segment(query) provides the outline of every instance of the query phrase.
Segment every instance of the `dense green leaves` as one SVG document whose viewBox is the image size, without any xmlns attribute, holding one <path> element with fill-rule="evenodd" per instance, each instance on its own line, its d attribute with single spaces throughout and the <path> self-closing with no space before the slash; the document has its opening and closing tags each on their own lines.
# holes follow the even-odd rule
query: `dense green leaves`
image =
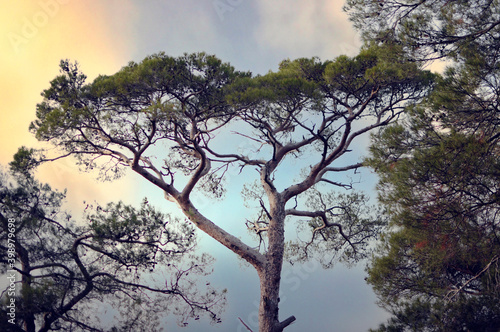
<svg viewBox="0 0 500 332">
<path fill-rule="evenodd" d="M 380 177 L 378 190 L 381 202 L 388 210 L 393 226 L 383 238 L 376 255 L 368 268 L 369 278 L 383 305 L 395 315 L 378 331 L 497 331 L 499 327 L 500 271 L 498 262 L 500 255 L 499 213 L 500 209 L 499 108 L 499 51 L 500 5 L 498 1 L 396 1 L 348 0 L 345 8 L 351 19 L 367 41 L 379 44 L 398 45 L 410 60 L 430 60 L 441 57 L 454 62 L 437 81 L 434 91 L 425 102 L 408 108 L 406 114 L 398 124 L 388 127 L 374 137 L 369 163 Z"/>
<path fill-rule="evenodd" d="M 499 123 L 498 64 L 498 57 L 477 53 L 466 61 L 447 70 L 427 101 L 409 111 L 403 122 L 388 128 L 375 137 L 371 151 L 372 157 L 369 161 L 380 176 L 379 190 L 381 202 L 389 208 L 393 229 L 384 239 L 379 252 L 368 269 L 370 276 L 368 280 L 380 297 L 382 303 L 394 313 L 395 317 L 380 331 L 414 331 L 418 330 L 441 331 L 497 331 L 500 325 L 500 312 L 497 304 L 500 298 L 500 195 Z"/>
<path fill-rule="evenodd" d="M 497 331 L 499 327 L 499 275 L 498 260 L 500 256 L 499 209 L 500 162 L 499 157 L 499 51 L 500 3 L 496 1 L 375 1 L 354 0 L 347 2 L 345 9 L 366 40 L 380 44 L 398 44 L 411 60 L 427 60 L 444 57 L 455 61 L 454 65 L 446 69 L 428 100 L 410 109 L 403 121 L 386 129 L 374 138 L 369 162 L 380 176 L 379 193 L 381 201 L 389 210 L 393 228 L 383 239 L 379 252 L 368 269 L 370 282 L 380 297 L 381 303 L 395 315 L 387 325 L 381 326 L 380 331 Z"/>
<path fill-rule="evenodd" d="M 460 300 L 451 304 L 443 301 L 423 301 L 417 300 L 411 303 L 404 304 L 401 308 L 396 310 L 393 317 L 386 323 L 381 325 L 378 329 L 369 331 L 376 332 L 400 332 L 405 331 L 418 332 L 425 331 L 429 332 L 433 331 L 437 332 L 442 331 L 464 331 L 497 332 L 500 327 L 499 322 L 500 318 L 497 312 L 500 312 L 499 303 L 497 299 L 486 296 L 465 300 Z"/>
</svg>

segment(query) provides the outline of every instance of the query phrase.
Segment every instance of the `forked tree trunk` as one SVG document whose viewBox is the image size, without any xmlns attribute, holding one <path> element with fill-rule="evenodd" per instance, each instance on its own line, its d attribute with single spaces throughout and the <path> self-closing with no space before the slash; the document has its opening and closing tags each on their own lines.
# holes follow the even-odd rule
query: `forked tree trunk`
<svg viewBox="0 0 500 332">
<path fill-rule="evenodd" d="M 267 179 L 265 171 L 262 171 L 262 182 L 269 200 L 269 223 L 267 232 L 268 238 L 268 249 L 266 255 L 262 255 L 257 251 L 245 245 L 242 241 L 223 230 L 200 213 L 192 204 L 188 197 L 183 197 L 181 193 L 173 192 L 171 194 L 186 216 L 200 229 L 244 259 L 256 268 L 260 281 L 259 327 L 259 332 L 281 332 L 296 319 L 293 315 L 280 323 L 279 318 L 279 294 L 284 252 L 284 224 L 286 215 L 285 210 L 285 200 L 281 194 L 277 192 L 271 182 Z M 138 172 L 147 178 L 149 175 L 136 168 Z M 170 189 L 167 185 L 161 188 L 166 191 Z"/>
</svg>

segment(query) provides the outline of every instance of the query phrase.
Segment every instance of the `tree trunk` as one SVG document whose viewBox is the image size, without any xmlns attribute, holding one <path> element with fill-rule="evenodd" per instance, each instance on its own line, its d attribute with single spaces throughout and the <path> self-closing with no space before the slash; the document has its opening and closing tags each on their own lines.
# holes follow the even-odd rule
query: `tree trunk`
<svg viewBox="0 0 500 332">
<path fill-rule="evenodd" d="M 278 305 L 279 301 L 279 280 L 280 276 L 276 274 L 275 270 L 269 264 L 263 272 L 259 275 L 260 281 L 260 288 L 261 292 L 260 296 L 259 315 L 259 332 L 280 332 L 284 329 L 279 328 L 279 309 Z"/>
<path fill-rule="evenodd" d="M 282 265 L 283 265 L 284 247 L 284 234 L 285 206 L 284 201 L 278 193 L 275 192 L 269 196 L 270 208 L 270 215 L 271 219 L 268 228 L 268 250 L 266 256 L 266 262 L 263 268 L 259 273 L 261 296 L 260 294 L 259 317 L 259 332 L 281 332 L 288 325 L 296 319 L 292 316 L 281 323 L 279 320 L 279 295 Z"/>
</svg>

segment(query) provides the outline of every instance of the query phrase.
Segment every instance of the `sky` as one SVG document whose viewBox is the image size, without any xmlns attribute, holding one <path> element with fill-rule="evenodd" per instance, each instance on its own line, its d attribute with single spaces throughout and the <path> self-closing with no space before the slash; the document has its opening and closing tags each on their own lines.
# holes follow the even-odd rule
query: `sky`
<svg viewBox="0 0 500 332">
<path fill-rule="evenodd" d="M 0 165 L 6 165 L 20 146 L 51 148 L 35 140 L 27 128 L 35 118 L 36 104 L 41 101 L 41 93 L 58 73 L 60 59 L 68 59 L 78 62 L 90 81 L 100 74 L 113 74 L 130 61 L 138 62 L 148 55 L 163 52 L 173 56 L 204 51 L 232 64 L 236 69 L 261 74 L 277 69 L 280 62 L 285 59 L 317 56 L 323 60 L 332 59 L 341 54 L 355 55 L 361 45 L 359 38 L 342 10 L 343 0 L 291 0 L 287 1 L 253 0 L 146 0 L 40 0 L 10 1 L 0 0 L 0 143 Z M 387 314 L 375 304 L 376 298 L 365 280 L 364 264 L 348 269 L 340 264 L 329 270 L 323 270 L 318 263 L 312 262 L 303 266 L 284 265 L 282 286 L 283 292 L 280 313 L 282 319 L 294 314 L 298 320 L 285 331 L 365 331 L 386 320 Z M 235 256 L 217 243 L 200 234 L 200 248 L 217 257 L 211 283 L 228 290 L 228 304 L 222 318 L 224 323 L 207 327 L 207 320 L 194 322 L 186 328 L 177 327 L 174 319 L 166 325 L 167 331 L 245 331 L 238 318 L 243 319 L 250 327 L 255 328 L 258 296 L 258 278 L 253 269 L 243 266 Z M 121 200 L 136 205 L 146 196 L 167 211 L 175 208 L 162 200 L 163 194 L 131 173 L 116 181 L 103 183 L 96 180 L 96 174 L 79 172 L 72 159 L 62 159 L 41 167 L 36 174 L 40 181 L 48 183 L 55 189 L 68 189 L 67 207 L 75 212 L 84 207 L 83 202 L 104 202 Z M 199 197 L 199 203 L 214 220 L 222 220 L 229 215 L 239 215 L 243 210 L 231 203 L 222 209 L 210 209 L 210 202 Z M 360 183 L 368 192 L 373 190 L 374 180 L 368 171 Z M 230 231 L 245 234 L 246 230 L 228 227 Z M 238 183 L 235 174 L 232 181 Z"/>
</svg>

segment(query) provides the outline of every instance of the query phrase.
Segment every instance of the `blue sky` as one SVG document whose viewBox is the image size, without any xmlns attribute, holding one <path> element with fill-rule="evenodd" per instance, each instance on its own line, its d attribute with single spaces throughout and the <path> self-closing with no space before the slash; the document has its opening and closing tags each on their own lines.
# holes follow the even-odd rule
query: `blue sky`
<svg viewBox="0 0 500 332">
<path fill-rule="evenodd" d="M 36 103 L 40 101 L 40 93 L 57 74 L 59 60 L 67 58 L 78 61 L 91 80 L 99 74 L 112 74 L 132 60 L 138 62 L 151 53 L 164 52 L 175 57 L 184 53 L 204 51 L 232 64 L 236 69 L 261 74 L 277 69 L 281 60 L 317 56 L 323 60 L 332 59 L 341 54 L 355 55 L 361 44 L 342 10 L 343 1 L 335 0 L 284 1 L 246 0 L 186 0 L 182 1 L 138 0 L 79 1 L 75 0 L 42 0 L 19 2 L 2 2 L 0 9 L 1 59 L 0 97 L 3 101 L 0 111 L 1 164 L 7 164 L 20 145 L 41 146 L 27 130 L 29 123 L 34 119 Z M 311 263 L 305 266 L 285 265 L 283 273 L 281 313 L 283 318 L 294 314 L 298 320 L 285 331 L 365 331 L 385 320 L 387 316 L 384 311 L 376 306 L 374 294 L 364 281 L 364 263 L 349 270 L 340 264 L 329 270 L 324 270 L 317 264 Z M 255 328 L 258 294 L 258 279 L 254 269 L 245 266 L 234 255 L 212 240 L 201 235 L 200 248 L 217 257 L 214 274 L 210 277 L 213 285 L 228 289 L 228 304 L 221 324 L 209 327 L 206 320 L 191 323 L 188 328 L 178 328 L 173 320 L 167 326 L 167 331 L 245 331 L 238 316 Z M 68 206 L 76 211 L 82 208 L 82 201 L 98 201 L 123 200 L 137 205 L 144 196 L 167 212 L 175 207 L 164 202 L 162 193 L 132 174 L 112 183 L 101 183 L 95 180 L 95 174 L 81 174 L 70 159 L 42 166 L 38 175 L 40 180 L 60 189 L 68 188 Z M 223 223 L 229 218 L 244 219 L 246 211 L 242 206 L 240 192 L 241 179 L 234 175 L 231 181 L 231 190 L 226 201 L 212 207 L 210 201 L 199 199 L 205 206 L 204 213 Z M 369 171 L 364 171 L 358 187 L 373 193 L 374 180 Z M 238 236 L 249 237 L 243 225 L 237 223 L 224 225 Z M 358 144 L 361 151 L 365 149 L 366 139 Z"/>
</svg>

